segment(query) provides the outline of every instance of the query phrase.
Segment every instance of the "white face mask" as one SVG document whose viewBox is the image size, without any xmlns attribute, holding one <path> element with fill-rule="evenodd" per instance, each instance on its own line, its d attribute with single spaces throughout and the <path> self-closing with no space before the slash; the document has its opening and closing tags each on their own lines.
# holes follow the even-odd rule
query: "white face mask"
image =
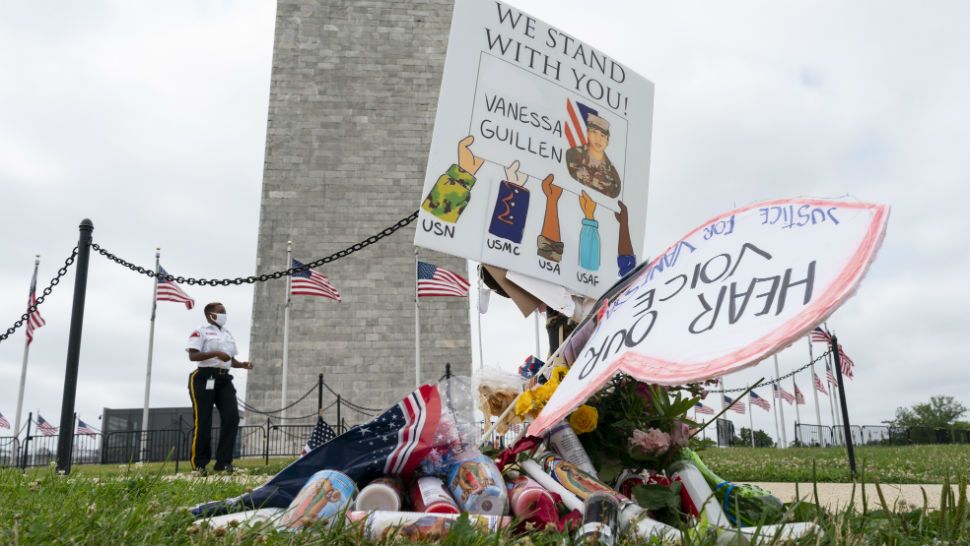
<svg viewBox="0 0 970 546">
<path fill-rule="evenodd" d="M 215 324 L 221 327 L 225 325 L 227 321 L 227 314 L 224 313 L 220 314 L 216 314 L 214 313 L 210 315 L 213 317 Z"/>
</svg>

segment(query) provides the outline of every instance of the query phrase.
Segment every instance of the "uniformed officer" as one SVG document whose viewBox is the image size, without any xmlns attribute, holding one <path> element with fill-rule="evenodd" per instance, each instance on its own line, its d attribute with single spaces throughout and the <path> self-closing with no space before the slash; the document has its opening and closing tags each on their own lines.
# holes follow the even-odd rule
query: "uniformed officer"
<svg viewBox="0 0 970 546">
<path fill-rule="evenodd" d="M 189 375 L 188 387 L 193 407 L 194 429 L 191 447 L 191 463 L 194 470 L 202 476 L 206 475 L 206 467 L 211 458 L 210 440 L 213 404 L 218 408 L 220 416 L 220 435 L 216 452 L 214 471 L 233 472 L 232 455 L 239 423 L 236 394 L 229 368 L 253 369 L 252 363 L 236 361 L 237 349 L 234 338 L 225 327 L 227 316 L 225 308 L 221 303 L 214 302 L 206 305 L 204 309 L 207 324 L 192 332 L 186 349 L 190 360 L 198 364 L 198 368 Z"/>
</svg>

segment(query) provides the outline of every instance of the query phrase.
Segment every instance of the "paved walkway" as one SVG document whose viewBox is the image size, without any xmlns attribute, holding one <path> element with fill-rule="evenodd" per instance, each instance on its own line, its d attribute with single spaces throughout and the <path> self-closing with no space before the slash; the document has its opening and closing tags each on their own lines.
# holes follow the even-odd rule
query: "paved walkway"
<svg viewBox="0 0 970 546">
<path fill-rule="evenodd" d="M 879 484 L 886 501 L 891 509 L 898 500 L 914 507 L 923 507 L 923 490 L 925 490 L 929 507 L 934 508 L 939 507 L 942 484 Z M 846 507 L 852 497 L 853 483 L 818 483 L 819 503 L 831 509 Z M 795 501 L 796 496 L 796 483 L 761 482 L 755 484 L 771 492 L 785 502 Z M 875 484 L 866 484 L 867 504 L 870 510 L 882 509 Z M 813 487 L 811 483 L 798 483 L 798 494 L 804 501 L 813 502 Z M 857 509 L 862 509 L 861 486 L 856 485 L 854 504 Z M 957 486 L 952 486 L 953 493 L 957 495 Z"/>
</svg>

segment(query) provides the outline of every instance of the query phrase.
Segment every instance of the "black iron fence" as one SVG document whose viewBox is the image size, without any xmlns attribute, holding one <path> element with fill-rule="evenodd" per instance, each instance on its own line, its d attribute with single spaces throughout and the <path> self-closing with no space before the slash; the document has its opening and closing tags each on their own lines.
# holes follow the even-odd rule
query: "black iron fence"
<svg viewBox="0 0 970 546">
<path fill-rule="evenodd" d="M 72 464 L 126 464 L 138 462 L 173 461 L 177 472 L 180 464 L 188 461 L 194 428 L 188 427 L 182 430 L 172 429 L 143 431 L 139 430 L 78 435 L 74 436 Z M 299 455 L 311 435 L 314 424 L 286 425 L 268 423 L 261 425 L 243 425 L 239 427 L 234 448 L 234 458 L 260 457 L 267 461 L 271 457 L 286 457 Z M 0 467 L 17 467 L 21 468 L 47 466 L 56 461 L 58 436 L 31 435 L 24 438 L 0 437 Z M 220 437 L 220 428 L 214 427 L 211 434 L 213 453 Z M 339 436 L 349 428 L 344 422 L 332 428 Z"/>
<path fill-rule="evenodd" d="M 910 445 L 933 444 L 970 444 L 970 429 L 918 427 L 871 426 L 850 426 L 850 432 L 854 445 Z M 815 425 L 797 424 L 795 428 L 795 440 L 802 446 L 845 445 L 845 427 L 831 427 Z"/>
</svg>

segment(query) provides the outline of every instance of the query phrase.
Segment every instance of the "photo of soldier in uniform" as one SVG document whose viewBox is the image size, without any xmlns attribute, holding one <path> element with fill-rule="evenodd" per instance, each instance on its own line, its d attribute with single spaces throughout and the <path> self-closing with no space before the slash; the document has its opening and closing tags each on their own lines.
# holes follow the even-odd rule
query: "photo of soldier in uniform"
<svg viewBox="0 0 970 546">
<path fill-rule="evenodd" d="M 616 198 L 620 195 L 621 183 L 619 173 L 606 153 L 610 137 L 610 125 L 608 121 L 597 115 L 589 113 L 586 118 L 588 142 L 584 145 L 576 146 L 567 150 L 565 157 L 568 171 L 572 178 L 584 185 L 611 198 Z"/>
</svg>

